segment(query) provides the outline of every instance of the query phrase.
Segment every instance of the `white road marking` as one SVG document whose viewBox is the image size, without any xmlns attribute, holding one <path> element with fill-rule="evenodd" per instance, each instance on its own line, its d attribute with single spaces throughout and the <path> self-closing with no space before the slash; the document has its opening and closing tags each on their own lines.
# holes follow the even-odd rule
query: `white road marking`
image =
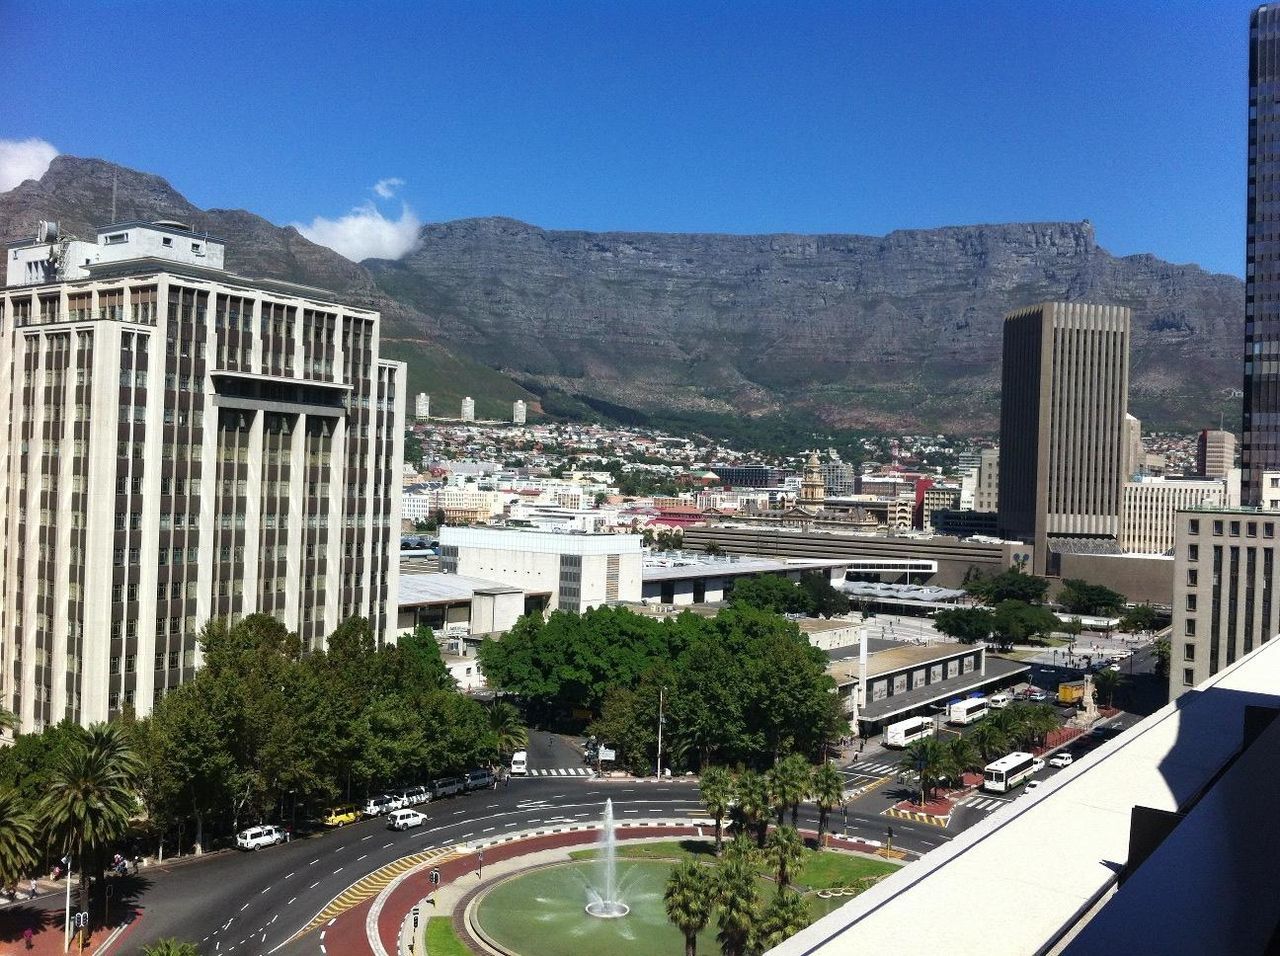
<svg viewBox="0 0 1280 956">
<path fill-rule="evenodd" d="M 318 881 L 314 883 L 307 889 L 312 889 L 319 885 L 319 881 Z"/>
<path fill-rule="evenodd" d="M 393 842 L 389 842 L 382 847 L 383 849 L 390 848 L 393 844 Z"/>
<path fill-rule="evenodd" d="M 343 870 L 343 867 L 339 867 L 333 871 L 333 875 L 334 873 L 335 875 Z"/>
<path fill-rule="evenodd" d="M 296 874 L 293 872 L 288 873 L 285 878 L 286 880 L 293 877 Z"/>
<path fill-rule="evenodd" d="M 493 827 L 483 828 L 482 832 L 486 832 L 485 833 L 493 831 L 495 828 Z"/>
<path fill-rule="evenodd" d="M 249 903 L 247 901 L 240 909 L 241 913 L 242 912 L 248 907 Z"/>
<path fill-rule="evenodd" d="M 319 862 L 319 858 L 313 860 L 307 865 L 314 865 Z"/>
<path fill-rule="evenodd" d="M 362 860 L 366 858 L 368 854 L 366 854 L 359 857 L 356 862 L 362 861 Z"/>
<path fill-rule="evenodd" d="M 294 897 L 289 900 L 286 905 L 290 905 L 294 902 L 296 901 L 297 897 Z"/>
<path fill-rule="evenodd" d="M 371 834 L 362 838 L 361 837 L 361 842 L 364 842 L 368 840 L 373 838 L 373 834 Z"/>
</svg>

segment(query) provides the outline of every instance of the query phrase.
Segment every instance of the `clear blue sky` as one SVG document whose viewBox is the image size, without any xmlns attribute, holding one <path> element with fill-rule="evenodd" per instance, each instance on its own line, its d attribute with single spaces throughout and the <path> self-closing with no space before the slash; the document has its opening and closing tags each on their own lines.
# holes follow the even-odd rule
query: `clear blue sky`
<svg viewBox="0 0 1280 956">
<path fill-rule="evenodd" d="M 99 156 L 162 175 L 201 206 L 246 207 L 280 223 L 338 216 L 370 198 L 372 183 L 390 176 L 406 180 L 401 196 L 425 221 L 501 213 L 553 228 L 755 232 L 773 231 L 882 233 L 898 228 L 999 221 L 1092 219 L 1102 244 L 1116 253 L 1145 252 L 1239 275 L 1243 257 L 1247 3 L 1136 2 L 705 2 L 385 3 L 261 2 L 65 3 L 0 0 L 0 139 L 42 138 L 66 153 Z"/>
</svg>

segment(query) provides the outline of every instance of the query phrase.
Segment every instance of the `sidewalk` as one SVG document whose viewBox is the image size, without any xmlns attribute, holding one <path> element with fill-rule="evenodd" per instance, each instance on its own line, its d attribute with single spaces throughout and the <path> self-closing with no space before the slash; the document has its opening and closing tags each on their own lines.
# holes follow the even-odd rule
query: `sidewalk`
<svg viewBox="0 0 1280 956">
<path fill-rule="evenodd" d="M 25 953 L 34 956 L 61 956 L 64 945 L 64 912 L 62 908 L 41 910 L 19 902 L 0 909 L 0 956 L 18 956 Z M 114 920 L 113 925 L 96 930 L 88 939 L 82 951 L 73 935 L 71 953 L 96 953 L 111 938 L 127 927 L 114 925 Z M 24 934 L 28 929 L 33 933 L 30 948 L 25 943 Z"/>
</svg>

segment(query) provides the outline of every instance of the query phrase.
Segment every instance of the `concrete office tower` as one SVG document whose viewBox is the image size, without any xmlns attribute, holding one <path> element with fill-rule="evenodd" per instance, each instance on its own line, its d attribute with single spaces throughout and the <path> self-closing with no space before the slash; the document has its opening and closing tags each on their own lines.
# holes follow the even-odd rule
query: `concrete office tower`
<svg viewBox="0 0 1280 956">
<path fill-rule="evenodd" d="M 512 420 L 514 424 L 521 425 L 526 424 L 527 414 L 527 408 L 526 403 L 522 400 L 515 400 L 513 403 Z"/>
<path fill-rule="evenodd" d="M 1280 99 L 1273 92 L 1280 79 L 1280 7 L 1264 5 L 1254 10 L 1250 22 L 1245 319 L 1242 456 L 1244 505 L 1257 505 L 1261 498 L 1261 472 L 1280 469 L 1280 269 L 1275 268 L 1276 248 L 1280 238 L 1280 190 L 1276 186 L 1275 168 L 1280 164 Z"/>
<path fill-rule="evenodd" d="M 1125 454 L 1123 475 L 1126 481 L 1132 480 L 1138 475 L 1146 470 L 1146 464 L 1147 454 L 1142 441 L 1141 421 L 1131 414 L 1125 413 L 1125 426 L 1124 446 Z"/>
<path fill-rule="evenodd" d="M 1127 307 L 1053 302 L 1012 311 L 1005 317 L 1003 338 L 999 488 L 999 524 L 1003 535 L 1034 544 L 1034 573 L 1058 574 L 1057 565 L 1049 544 L 1086 549 L 1102 540 L 1114 544 L 1119 532 L 1127 402 L 1130 311 Z"/>
<path fill-rule="evenodd" d="M 462 421 L 475 421 L 475 401 L 469 396 L 463 399 L 461 403 L 460 417 Z"/>
<path fill-rule="evenodd" d="M 999 478 L 999 462 L 1000 452 L 999 448 L 985 448 L 980 451 L 976 485 L 974 495 L 974 511 L 993 514 L 998 508 Z"/>
<path fill-rule="evenodd" d="M 209 619 L 262 612 L 277 617 L 312 649 L 351 614 L 368 618 L 379 638 L 396 633 L 405 365 L 379 358 L 380 314 L 333 302 L 328 292 L 282 282 L 247 279 L 223 271 L 223 243 L 173 223 L 127 222 L 103 229 L 69 265 L 51 274 L 26 265 L 58 257 L 57 243 L 25 241 L 9 251 L 8 284 L 0 293 L 0 467 L 5 513 L 0 597 L 0 702 L 19 716 L 20 730 L 33 731 L 66 718 L 85 724 L 117 716 L 127 703 L 145 715 L 158 697 L 191 677 L 201 660 L 196 638 Z"/>
<path fill-rule="evenodd" d="M 430 396 L 426 393 L 417 393 L 415 400 L 415 419 L 420 422 L 428 421 L 430 415 Z"/>
<path fill-rule="evenodd" d="M 1197 471 L 1200 476 L 1207 478 L 1225 478 L 1234 467 L 1235 451 L 1235 438 L 1232 433 L 1224 430 L 1205 429 L 1200 433 L 1197 445 Z"/>
<path fill-rule="evenodd" d="M 1173 479 L 1148 476 L 1124 483 L 1120 544 L 1127 553 L 1163 554 L 1172 550 L 1175 542 L 1175 515 L 1177 511 L 1200 508 L 1223 508 L 1228 505 L 1225 479 L 1211 480 Z"/>
</svg>

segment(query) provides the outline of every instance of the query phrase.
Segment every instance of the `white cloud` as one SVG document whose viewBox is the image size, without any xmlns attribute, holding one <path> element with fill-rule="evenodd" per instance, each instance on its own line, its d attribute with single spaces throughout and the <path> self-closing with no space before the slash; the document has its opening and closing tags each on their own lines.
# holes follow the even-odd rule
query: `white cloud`
<svg viewBox="0 0 1280 956">
<path fill-rule="evenodd" d="M 397 189 L 406 184 L 403 179 L 396 177 L 390 177 L 379 180 L 372 188 L 375 194 L 381 198 L 385 199 L 389 199 L 393 197 Z"/>
<path fill-rule="evenodd" d="M 54 146 L 40 139 L 32 138 L 25 140 L 0 140 L 0 192 L 9 191 L 27 179 L 39 179 L 59 152 Z"/>
<path fill-rule="evenodd" d="M 400 218 L 388 219 L 371 201 L 353 209 L 349 214 L 336 219 L 317 217 L 308 225 L 298 223 L 294 224 L 301 234 L 312 241 L 330 248 L 352 261 L 359 262 L 369 258 L 398 259 L 412 250 L 417 244 L 422 222 L 407 205 L 402 205 Z"/>
</svg>

